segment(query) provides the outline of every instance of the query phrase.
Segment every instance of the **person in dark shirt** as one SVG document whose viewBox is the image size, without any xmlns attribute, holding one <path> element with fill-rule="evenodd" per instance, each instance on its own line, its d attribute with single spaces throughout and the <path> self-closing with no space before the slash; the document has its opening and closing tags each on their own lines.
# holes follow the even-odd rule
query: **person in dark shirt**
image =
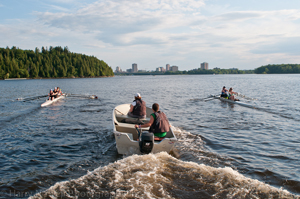
<svg viewBox="0 0 300 199">
<path fill-rule="evenodd" d="M 155 102 L 152 106 L 153 113 L 150 116 L 150 120 L 148 123 L 140 125 L 135 125 L 135 129 L 136 128 L 150 127 L 149 132 L 155 133 L 154 134 L 154 136 L 160 138 L 164 138 L 169 130 L 171 126 L 170 125 L 168 119 L 164 113 L 160 111 L 159 110 L 159 105 L 156 103 Z"/>
<path fill-rule="evenodd" d="M 141 98 L 141 95 L 138 93 L 135 94 L 135 99 L 130 106 L 130 109 L 128 113 L 128 116 L 136 118 L 146 118 L 146 105 L 145 100 L 144 102 Z"/>
</svg>

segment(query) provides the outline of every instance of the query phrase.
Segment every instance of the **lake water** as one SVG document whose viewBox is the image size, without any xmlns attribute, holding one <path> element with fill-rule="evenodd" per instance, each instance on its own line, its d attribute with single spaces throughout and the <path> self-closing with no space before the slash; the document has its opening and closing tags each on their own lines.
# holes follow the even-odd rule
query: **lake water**
<svg viewBox="0 0 300 199">
<path fill-rule="evenodd" d="M 0 198 L 76 198 L 149 198 L 299 198 L 300 192 L 300 91 L 300 75 L 209 75 L 165 76 L 129 76 L 106 78 L 25 80 L 0 81 L 0 194 Z M 160 108 L 168 116 L 178 140 L 171 154 L 163 152 L 157 154 L 124 156 L 117 153 L 112 128 L 112 110 L 116 105 L 133 102 L 133 97 L 138 91 L 149 107 L 155 102 L 160 104 Z M 233 87 L 235 91 L 254 99 L 250 100 L 241 97 L 240 100 L 256 107 L 250 108 L 224 102 L 217 99 L 205 101 L 201 100 L 212 94 L 219 94 L 224 84 L 227 88 Z M 46 100 L 43 98 L 24 102 L 16 99 L 43 95 L 58 85 L 64 92 L 72 95 L 47 107 L 39 107 Z M 88 99 L 89 95 L 97 95 L 99 99 Z"/>
</svg>

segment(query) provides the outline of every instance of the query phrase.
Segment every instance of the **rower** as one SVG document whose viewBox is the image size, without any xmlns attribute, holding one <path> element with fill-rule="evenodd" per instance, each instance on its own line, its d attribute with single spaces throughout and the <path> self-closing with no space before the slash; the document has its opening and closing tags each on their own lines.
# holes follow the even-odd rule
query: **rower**
<svg viewBox="0 0 300 199">
<path fill-rule="evenodd" d="M 58 86 L 57 89 L 59 97 L 61 94 L 62 96 L 62 92 L 60 88 Z"/>
<path fill-rule="evenodd" d="M 52 89 L 50 89 L 50 91 L 48 95 L 49 95 L 49 100 L 53 100 L 55 96 L 54 97 L 54 93 Z"/>
<path fill-rule="evenodd" d="M 58 93 L 57 88 L 56 86 L 53 91 L 54 98 L 57 98 L 58 97 Z"/>
<path fill-rule="evenodd" d="M 224 85 L 223 88 L 221 92 L 221 96 L 219 96 L 227 99 L 228 99 L 228 94 L 227 93 L 228 91 Z"/>
<path fill-rule="evenodd" d="M 229 92 L 228 97 L 229 99 L 235 101 L 240 101 L 240 100 L 235 98 L 234 94 L 239 94 L 236 92 L 234 92 L 232 87 L 230 88 L 228 94 Z"/>
</svg>

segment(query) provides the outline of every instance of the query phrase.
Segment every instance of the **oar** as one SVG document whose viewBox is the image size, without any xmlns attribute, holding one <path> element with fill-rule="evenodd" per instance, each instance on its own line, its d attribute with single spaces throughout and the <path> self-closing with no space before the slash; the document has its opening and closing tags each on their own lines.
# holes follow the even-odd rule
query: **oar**
<svg viewBox="0 0 300 199">
<path fill-rule="evenodd" d="M 123 115 L 126 115 L 120 111 L 116 109 L 115 110 Z"/>
<path fill-rule="evenodd" d="M 211 95 L 209 99 L 208 97 L 205 101 L 204 99 L 205 103 L 207 101 L 209 101 L 217 98 L 214 98 L 219 95 Z"/>
<path fill-rule="evenodd" d="M 195 100 L 200 101 L 206 101 L 207 99 L 212 100 L 209 98 L 214 98 L 213 94 L 212 96 L 211 94 L 209 97 L 198 99 L 189 99 L 192 100 L 197 101 Z"/>
<path fill-rule="evenodd" d="M 93 99 L 98 99 L 98 96 L 94 95 L 89 95 L 75 94 L 69 94 L 71 98 L 72 97 L 79 97 Z"/>
<path fill-rule="evenodd" d="M 25 98 L 23 99 L 21 98 L 24 102 L 27 101 L 38 99 L 43 97 L 47 97 L 49 95 L 40 95 L 42 96 L 38 96 L 29 98 Z M 16 99 L 19 100 L 19 99 L 20 98 Z"/>
<path fill-rule="evenodd" d="M 240 94 L 242 93 L 237 93 L 236 95 L 249 100 L 256 100 L 258 99 L 248 97 L 244 95 Z"/>
</svg>

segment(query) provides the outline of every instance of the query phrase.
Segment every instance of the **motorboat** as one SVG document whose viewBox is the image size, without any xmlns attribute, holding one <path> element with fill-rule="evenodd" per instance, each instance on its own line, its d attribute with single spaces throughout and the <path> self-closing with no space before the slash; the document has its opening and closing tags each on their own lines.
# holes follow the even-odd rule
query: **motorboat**
<svg viewBox="0 0 300 199">
<path fill-rule="evenodd" d="M 128 155 L 135 154 L 156 153 L 164 151 L 170 153 L 174 145 L 178 141 L 171 127 L 165 137 L 161 139 L 154 138 L 153 133 L 149 133 L 149 127 L 138 129 L 135 128 L 135 124 L 144 124 L 150 122 L 150 116 L 153 112 L 151 108 L 146 107 L 146 118 L 142 119 L 134 118 L 127 116 L 130 109 L 130 104 L 121 104 L 123 105 L 116 106 L 113 111 L 112 115 L 113 121 L 113 132 L 115 137 L 117 150 L 119 154 L 123 154 Z M 147 148 L 147 152 L 145 152 L 145 147 Z"/>
</svg>

